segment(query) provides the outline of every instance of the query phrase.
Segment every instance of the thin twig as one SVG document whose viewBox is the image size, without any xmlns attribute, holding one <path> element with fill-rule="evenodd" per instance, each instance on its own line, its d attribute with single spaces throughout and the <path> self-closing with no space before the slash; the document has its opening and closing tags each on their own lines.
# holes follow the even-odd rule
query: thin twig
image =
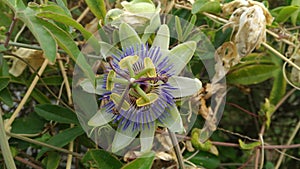
<svg viewBox="0 0 300 169">
<path fill-rule="evenodd" d="M 14 16 L 12 19 L 12 21 L 9 28 L 8 32 L 6 34 L 6 39 L 4 43 L 4 47 L 6 47 L 7 48 L 9 44 L 9 43 L 12 33 L 13 30 L 17 21 L 17 18 Z"/>
<path fill-rule="evenodd" d="M 177 138 L 175 134 L 176 133 L 174 133 L 168 129 L 169 135 L 171 139 L 172 143 L 173 144 L 176 155 L 179 165 L 179 166 L 181 169 L 185 169 L 184 162 L 180 149 Z"/>
<path fill-rule="evenodd" d="M 278 56 L 286 62 L 290 64 L 290 65 L 294 67 L 300 71 L 300 67 L 293 62 L 289 59 L 283 55 L 279 52 L 269 45 L 267 43 L 263 42 L 262 45 L 272 52 L 276 55 Z"/>
<path fill-rule="evenodd" d="M 21 110 L 25 104 L 32 92 L 36 85 L 38 81 L 48 64 L 48 59 L 45 59 L 41 67 L 31 84 L 24 96 L 23 98 L 14 112 L 10 118 L 5 125 L 6 132 L 7 131 L 9 131 L 9 128 Z"/>
<path fill-rule="evenodd" d="M 76 22 L 79 22 L 77 23 L 81 22 L 82 19 L 87 15 L 90 10 L 89 7 L 87 7 L 76 20 Z"/>
<path fill-rule="evenodd" d="M 264 151 L 263 148 L 265 148 L 264 145 L 263 145 L 261 146 L 259 147 L 261 148 L 257 148 L 256 151 L 255 165 L 255 169 L 258 169 L 259 162 L 260 152 L 261 150 L 261 157 L 262 155 L 261 159 L 261 163 L 262 162 L 264 161 L 263 157 L 264 159 L 264 153 L 263 155 Z M 261 129 L 259 135 L 259 139 L 262 139 L 263 136 L 265 131 L 266 122 L 264 121 L 261 127 Z M 261 143 L 263 144 L 263 142 Z M 262 163 L 261 165 L 263 165 Z"/>
<path fill-rule="evenodd" d="M 298 132 L 300 128 L 300 122 L 299 120 L 295 128 L 288 141 L 286 144 L 286 145 L 290 145 L 294 138 Z M 284 154 L 286 151 L 286 149 L 281 152 L 283 152 L 280 156 L 276 164 L 275 169 L 278 169 L 280 166 L 284 158 Z"/>
<path fill-rule="evenodd" d="M 258 115 L 249 111 L 234 103 L 228 102 L 226 103 L 228 104 L 239 109 L 248 114 L 252 116 L 257 118 L 258 116 Z"/>
<path fill-rule="evenodd" d="M 41 50 L 43 49 L 39 46 L 37 45 L 31 45 L 22 43 L 14 42 L 10 42 L 12 41 L 8 42 L 8 45 L 13 46 L 26 48 L 30 49 Z M 58 49 L 58 51 L 56 52 L 66 54 L 66 52 L 64 50 Z"/>
<path fill-rule="evenodd" d="M 259 161 L 260 153 L 260 149 L 258 148 L 256 149 L 255 160 L 254 169 L 258 169 Z"/>
<path fill-rule="evenodd" d="M 238 168 L 238 169 L 242 169 L 248 165 L 252 159 L 253 157 L 253 155 L 251 155 L 245 163 Z"/>
<path fill-rule="evenodd" d="M 68 98 L 68 104 L 71 105 L 73 104 L 72 99 L 72 94 L 70 84 L 68 80 L 68 78 L 65 68 L 61 59 L 60 54 L 57 54 L 58 63 L 61 70 L 61 74 L 62 74 L 66 90 Z"/>
<path fill-rule="evenodd" d="M 264 169 L 263 168 L 264 164 L 263 166 L 264 162 L 264 144 L 263 135 L 261 134 L 259 134 L 259 136 L 261 143 L 261 156 L 260 169 Z"/>
<path fill-rule="evenodd" d="M 43 168 L 33 163 L 28 160 L 18 156 L 13 157 L 18 161 L 29 166 L 34 169 L 43 169 Z"/>
<path fill-rule="evenodd" d="M 15 138 L 31 143 L 42 146 L 50 148 L 58 151 L 61 152 L 68 154 L 71 154 L 78 158 L 82 158 L 82 155 L 78 153 L 74 152 L 61 148 L 55 146 L 42 142 L 29 138 L 21 136 L 18 134 L 17 134 L 6 132 L 7 135 L 11 137 Z"/>
<path fill-rule="evenodd" d="M 65 85 L 66 90 L 68 98 L 68 104 L 71 105 L 73 104 L 72 97 L 71 88 L 69 83 L 67 74 L 65 68 L 61 59 L 60 54 L 57 54 L 58 62 L 60 69 L 61 69 L 61 73 L 63 77 L 64 83 L 61 85 L 63 86 L 63 84 Z M 72 154 L 68 154 L 67 160 L 66 169 L 71 169 L 72 165 Z M 74 141 L 72 141 L 69 143 L 69 147 L 68 150 L 73 152 L 74 148 Z M 73 128 L 74 126 L 74 124 L 70 124 L 70 128 Z"/>
</svg>

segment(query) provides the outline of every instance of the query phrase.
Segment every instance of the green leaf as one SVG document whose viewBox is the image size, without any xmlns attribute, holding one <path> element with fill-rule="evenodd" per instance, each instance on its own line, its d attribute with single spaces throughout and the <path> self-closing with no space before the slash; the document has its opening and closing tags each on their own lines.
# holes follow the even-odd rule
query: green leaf
<svg viewBox="0 0 300 169">
<path fill-rule="evenodd" d="M 63 77 L 60 75 L 54 75 L 50 76 L 44 77 L 41 79 L 44 81 L 40 81 L 36 84 L 40 85 L 44 85 L 44 84 L 48 85 L 59 86 L 63 83 Z"/>
<path fill-rule="evenodd" d="M 154 162 L 155 154 L 155 153 L 151 151 L 149 152 L 144 154 L 140 157 L 129 163 L 122 167 L 122 169 L 151 169 L 153 162 Z"/>
<path fill-rule="evenodd" d="M 26 7 L 22 0 L 2 0 L 5 4 L 9 6 L 9 8 L 13 10 L 14 12 L 14 13 L 19 10 L 25 9 Z"/>
<path fill-rule="evenodd" d="M 286 6 L 282 8 L 275 19 L 276 22 L 283 23 L 287 21 L 299 8 L 298 6 Z"/>
<path fill-rule="evenodd" d="M 28 7 L 29 7 L 35 11 L 36 13 L 36 14 L 40 12 L 54 12 L 59 14 L 63 14 L 67 15 L 64 9 L 59 6 L 58 5 L 54 3 L 44 4 L 41 5 L 34 2 L 29 2 Z"/>
<path fill-rule="evenodd" d="M 7 106 L 11 107 L 13 106 L 13 102 L 11 94 L 9 90 L 7 89 L 9 88 L 6 88 L 0 91 L 0 101 L 3 101 Z"/>
<path fill-rule="evenodd" d="M 46 164 L 45 163 L 46 169 L 56 169 L 60 166 L 59 165 L 61 159 L 61 155 L 56 152 L 50 151 L 51 152 L 47 153 L 47 157 L 44 159 L 43 160 L 44 164 L 45 162 Z"/>
<path fill-rule="evenodd" d="M 32 112 L 27 116 L 18 118 L 13 122 L 12 127 L 12 132 L 18 134 L 34 134 L 42 132 L 43 129 L 46 121 L 44 120 L 35 113 L 33 112 Z"/>
<path fill-rule="evenodd" d="M 195 79 L 184 77 L 177 76 L 173 76 L 168 79 L 168 82 L 171 86 L 177 88 L 171 91 L 173 97 L 178 98 L 183 97 L 190 96 L 197 93 L 202 87 L 202 84 L 200 80 L 196 78 Z"/>
<path fill-rule="evenodd" d="M 79 50 L 77 46 L 70 35 L 71 34 L 69 34 L 54 24 L 43 20 L 41 23 L 45 27 L 50 31 L 52 35 L 57 41 L 57 42 L 61 48 L 65 50 L 82 70 L 85 74 L 91 80 L 89 81 L 95 82 L 95 77 L 94 73 L 91 68 L 91 67 L 87 62 L 84 56 Z"/>
<path fill-rule="evenodd" d="M 193 4 L 192 9 L 192 14 L 195 14 L 199 12 L 199 13 L 204 12 L 215 13 L 219 13 L 221 10 L 221 6 L 219 1 L 202 0 L 198 0 Z"/>
<path fill-rule="evenodd" d="M 247 65 L 237 68 L 239 69 L 234 69 L 232 72 L 231 71 L 227 77 L 227 82 L 233 84 L 238 84 L 245 85 L 256 84 L 264 81 L 272 77 L 273 77 L 274 73 L 280 69 L 281 68 L 275 65 L 263 64 L 255 64 Z"/>
<path fill-rule="evenodd" d="M 70 11 L 67 6 L 67 1 L 65 0 L 56 0 L 57 4 L 64 10 L 67 15 L 67 16 L 72 17 L 72 15 Z"/>
<path fill-rule="evenodd" d="M 0 53 L 0 76 L 3 76 L 1 77 L 5 76 L 9 77 L 10 76 L 9 71 L 9 67 L 7 62 L 3 57 L 2 53 Z"/>
<path fill-rule="evenodd" d="M 121 168 L 123 164 L 114 156 L 108 152 L 104 150 L 98 149 L 99 150 L 91 149 L 86 153 L 82 159 L 82 161 L 88 168 L 107 169 L 117 169 Z"/>
<path fill-rule="evenodd" d="M 43 104 L 41 105 L 37 105 L 34 110 L 36 111 L 38 115 L 49 121 L 53 120 L 54 121 L 61 123 L 69 124 L 71 123 L 80 125 L 79 124 L 79 122 L 75 113 L 72 111 L 68 109 L 57 105 L 47 104 Z"/>
<path fill-rule="evenodd" d="M 98 40 L 94 37 L 92 33 L 88 32 L 82 25 L 77 22 L 72 18 L 69 16 L 55 12 L 51 12 L 47 11 L 48 12 L 41 12 L 37 14 L 38 17 L 51 19 L 57 22 L 63 23 L 63 24 L 74 27 L 75 28 L 81 32 L 83 36 L 86 40 L 90 40 L 87 42 L 91 43 L 96 52 L 97 50 L 98 52 L 99 46 Z"/>
<path fill-rule="evenodd" d="M 280 70 L 275 73 L 274 78 L 273 84 L 269 99 L 271 104 L 276 105 L 284 96 L 286 92 L 287 83 L 283 76 L 283 74 L 282 70 Z"/>
<path fill-rule="evenodd" d="M 103 21 L 103 23 L 105 18 L 106 12 L 106 8 L 105 1 L 103 0 L 85 0 L 85 1 L 92 12 L 98 19 Z"/>
<path fill-rule="evenodd" d="M 261 142 L 253 142 L 248 144 L 244 143 L 241 139 L 237 140 L 239 141 L 240 148 L 244 150 L 251 150 L 255 148 L 256 147 L 261 145 Z"/>
<path fill-rule="evenodd" d="M 40 104 L 50 103 L 51 102 L 48 96 L 46 96 L 44 92 L 43 92 L 37 88 L 34 88 L 31 94 L 31 98 L 32 97 Z"/>
<path fill-rule="evenodd" d="M 200 151 L 196 154 L 193 153 L 195 152 L 188 152 L 186 151 L 183 155 L 185 159 L 191 157 L 192 155 L 192 157 L 189 161 L 193 163 L 199 167 L 201 168 L 202 167 L 206 169 L 215 169 L 219 167 L 220 163 L 220 159 L 216 156 L 210 153 L 202 151 Z"/>
<path fill-rule="evenodd" d="M 294 26 L 296 26 L 297 19 L 300 15 L 300 0 L 292 0 L 291 5 L 296 6 L 298 6 L 298 10 L 291 15 L 291 21 Z"/>
<path fill-rule="evenodd" d="M 112 152 L 117 152 L 123 149 L 129 145 L 135 138 L 138 135 L 139 131 L 137 130 L 132 131 L 133 125 L 134 124 L 132 121 L 125 131 L 123 128 L 126 123 L 125 121 L 123 124 L 119 124 L 119 126 L 115 134 L 112 144 Z"/>
<path fill-rule="evenodd" d="M 178 45 L 171 50 L 170 53 L 169 58 L 170 56 L 169 64 L 171 64 L 173 65 L 175 70 L 174 69 L 174 74 L 177 75 L 180 73 L 191 59 L 195 51 L 196 47 L 196 43 L 193 41 L 189 41 Z"/>
<path fill-rule="evenodd" d="M 9 83 L 10 79 L 9 77 L 0 77 L 0 91 L 7 87 Z"/>
<path fill-rule="evenodd" d="M 45 143 L 58 147 L 62 147 L 66 145 L 72 141 L 77 137 L 84 133 L 84 132 L 81 127 L 77 126 L 78 127 L 75 127 L 67 129 L 52 137 Z M 52 149 L 45 147 L 43 147 L 39 153 L 38 152 L 37 159 L 38 159 L 45 153 Z"/>
<path fill-rule="evenodd" d="M 133 28 L 128 25 L 129 24 L 123 23 L 119 25 L 121 26 L 120 27 L 119 36 L 122 48 L 124 50 L 133 46 L 134 47 L 135 47 L 140 44 L 142 44 L 141 41 L 141 40 L 138 35 Z"/>
<path fill-rule="evenodd" d="M 45 54 L 47 58 L 50 62 L 54 62 L 56 58 L 57 48 L 57 46 L 53 36 L 51 34 L 49 30 L 42 26 L 42 19 L 38 18 L 35 16 L 36 12 L 30 8 L 28 6 L 25 10 L 19 11 L 16 13 L 16 17 L 24 22 L 38 41 Z"/>
</svg>

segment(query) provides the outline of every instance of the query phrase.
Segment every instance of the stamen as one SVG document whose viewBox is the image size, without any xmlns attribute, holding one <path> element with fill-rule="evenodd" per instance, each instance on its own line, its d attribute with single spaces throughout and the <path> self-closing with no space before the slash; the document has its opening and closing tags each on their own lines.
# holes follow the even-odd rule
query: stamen
<svg viewBox="0 0 300 169">
<path fill-rule="evenodd" d="M 133 56 L 128 56 L 120 60 L 119 64 L 120 68 L 125 69 L 127 68 L 129 72 L 130 76 L 130 77 L 134 77 L 135 76 L 134 69 L 133 71 L 132 65 L 138 61 L 139 60 L 139 56 L 135 55 Z"/>
<path fill-rule="evenodd" d="M 117 71 L 115 67 L 113 65 L 112 60 L 113 62 L 113 57 L 110 56 L 106 58 L 112 70 L 117 74 L 125 79 L 127 79 L 129 78 L 125 75 Z"/>
</svg>

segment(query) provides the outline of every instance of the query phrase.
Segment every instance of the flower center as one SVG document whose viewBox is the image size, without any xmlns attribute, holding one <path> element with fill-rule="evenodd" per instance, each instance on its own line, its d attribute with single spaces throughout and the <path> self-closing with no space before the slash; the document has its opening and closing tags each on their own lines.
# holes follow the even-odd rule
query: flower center
<svg viewBox="0 0 300 169">
<path fill-rule="evenodd" d="M 135 106 L 140 107 L 148 105 L 154 102 L 158 99 L 158 95 L 153 92 L 153 86 L 161 84 L 161 82 L 166 83 L 169 77 L 165 76 L 158 76 L 156 70 L 155 66 L 150 57 L 145 57 L 142 61 L 138 55 L 134 55 L 132 56 L 127 56 L 121 59 L 118 63 L 119 69 L 115 68 L 113 65 L 112 58 L 108 58 L 109 64 L 112 70 L 110 70 L 107 76 L 106 87 L 107 90 L 112 91 L 113 95 L 114 96 L 109 98 L 117 105 L 117 110 L 123 109 L 124 111 L 129 109 L 129 105 L 128 101 L 130 100 Z M 123 91 L 122 95 L 119 95 L 113 92 L 114 87 L 117 83 L 127 87 Z M 137 72 L 134 68 L 135 63 L 141 65 L 143 69 Z M 125 75 L 124 72 L 129 72 Z"/>
</svg>

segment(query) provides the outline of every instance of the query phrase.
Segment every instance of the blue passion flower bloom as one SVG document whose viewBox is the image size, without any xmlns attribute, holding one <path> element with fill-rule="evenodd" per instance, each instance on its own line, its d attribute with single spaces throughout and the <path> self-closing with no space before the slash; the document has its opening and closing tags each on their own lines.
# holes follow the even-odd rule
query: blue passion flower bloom
<svg viewBox="0 0 300 169">
<path fill-rule="evenodd" d="M 161 25 L 151 46 L 143 44 L 135 30 L 126 23 L 122 23 L 119 28 L 119 35 L 122 51 L 107 43 L 101 41 L 101 52 L 107 62 L 106 70 L 103 76 L 101 76 L 100 81 L 94 92 L 100 95 L 101 105 L 99 110 L 88 122 L 88 126 L 97 127 L 105 125 L 111 122 L 118 124 L 117 131 L 112 142 L 111 151 L 116 152 L 128 146 L 139 133 L 141 148 L 142 152 L 148 151 L 152 148 L 153 138 L 157 127 L 159 126 L 168 128 L 173 132 L 183 133 L 185 131 L 180 114 L 174 101 L 175 98 L 191 96 L 201 89 L 202 85 L 198 79 L 178 76 L 192 57 L 196 48 L 196 43 L 191 41 L 180 44 L 169 50 L 169 29 L 167 25 Z M 89 91 L 84 83 L 81 84 L 84 90 Z"/>
</svg>

